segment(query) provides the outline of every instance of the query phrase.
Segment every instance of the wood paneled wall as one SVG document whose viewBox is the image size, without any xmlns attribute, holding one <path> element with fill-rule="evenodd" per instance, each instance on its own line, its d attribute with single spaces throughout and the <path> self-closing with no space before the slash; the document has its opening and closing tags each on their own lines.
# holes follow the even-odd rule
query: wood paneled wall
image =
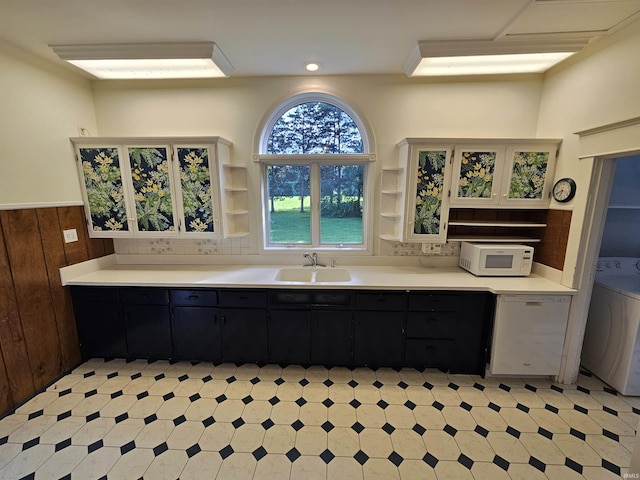
<svg viewBox="0 0 640 480">
<path fill-rule="evenodd" d="M 540 244 L 533 245 L 535 249 L 534 258 L 535 261 L 559 270 L 563 270 L 566 253 L 567 248 L 572 215 L 572 211 L 566 210 L 548 210 L 546 221 L 547 225 L 544 231 L 544 235 Z"/>
<path fill-rule="evenodd" d="M 61 285 L 59 268 L 79 262 L 113 253 L 113 240 L 89 239 L 82 206 L 0 211 L 0 415 L 27 399 L 40 389 L 80 363 L 81 359 L 71 300 L 69 291 Z M 64 243 L 63 230 L 76 229 L 78 236 L 78 242 Z"/>
</svg>

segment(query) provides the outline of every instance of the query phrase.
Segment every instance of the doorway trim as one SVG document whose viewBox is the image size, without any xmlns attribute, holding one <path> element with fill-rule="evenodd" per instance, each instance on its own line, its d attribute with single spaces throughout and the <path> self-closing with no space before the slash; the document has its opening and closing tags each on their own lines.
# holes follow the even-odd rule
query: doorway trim
<svg viewBox="0 0 640 480">
<path fill-rule="evenodd" d="M 593 162 L 589 191 L 578 251 L 578 258 L 576 266 L 576 288 L 578 292 L 572 300 L 564 348 L 564 353 L 559 374 L 555 380 L 567 384 L 576 382 L 579 372 L 581 353 L 598 258 L 615 169 L 615 160 L 620 157 L 634 155 L 640 153 L 640 116 L 631 119 L 576 132 L 580 139 L 580 160 Z"/>
</svg>

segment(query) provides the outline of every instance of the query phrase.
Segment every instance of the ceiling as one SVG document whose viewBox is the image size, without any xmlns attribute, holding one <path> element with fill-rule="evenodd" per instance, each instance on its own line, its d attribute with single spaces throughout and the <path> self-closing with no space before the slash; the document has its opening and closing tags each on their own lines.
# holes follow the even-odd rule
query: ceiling
<svg viewBox="0 0 640 480">
<path fill-rule="evenodd" d="M 47 45 L 58 44 L 215 41 L 236 69 L 232 76 L 305 75 L 304 64 L 312 60 L 322 64 L 319 74 L 403 74 L 403 65 L 419 40 L 489 40 L 510 36 L 545 33 L 593 32 L 594 37 L 605 35 L 640 18 L 640 0 L 55 0 L 0 0 L 0 38 L 37 55 L 62 64 Z"/>
</svg>

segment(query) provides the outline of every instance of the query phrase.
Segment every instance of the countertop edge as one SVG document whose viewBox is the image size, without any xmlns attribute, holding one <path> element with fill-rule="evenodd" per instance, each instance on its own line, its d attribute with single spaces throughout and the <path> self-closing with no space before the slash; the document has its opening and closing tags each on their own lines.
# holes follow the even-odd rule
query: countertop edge
<svg viewBox="0 0 640 480">
<path fill-rule="evenodd" d="M 276 277 L 279 270 L 291 266 L 269 265 L 152 265 L 118 264 L 114 255 L 110 255 L 60 269 L 62 284 L 66 286 L 124 286 L 141 286 L 171 288 L 242 288 L 364 290 L 432 290 L 486 291 L 495 294 L 508 294 L 575 295 L 577 291 L 536 274 L 525 277 L 477 277 L 459 267 L 439 267 L 341 266 L 350 272 L 351 280 L 347 282 L 307 282 L 277 281 Z"/>
</svg>

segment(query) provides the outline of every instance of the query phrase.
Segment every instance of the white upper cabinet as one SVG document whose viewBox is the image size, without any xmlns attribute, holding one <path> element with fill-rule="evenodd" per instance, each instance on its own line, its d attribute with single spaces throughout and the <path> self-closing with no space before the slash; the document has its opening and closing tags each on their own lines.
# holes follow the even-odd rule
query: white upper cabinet
<svg viewBox="0 0 640 480">
<path fill-rule="evenodd" d="M 407 214 L 405 228 L 405 241 L 432 243 L 440 243 L 446 241 L 449 205 L 447 194 L 449 187 L 448 165 L 451 157 L 452 150 L 450 146 L 434 144 L 411 144 L 409 150 L 409 163 L 407 193 Z"/>
<path fill-rule="evenodd" d="M 446 242 L 446 230 L 448 214 L 448 199 L 446 193 L 449 189 L 450 176 L 447 174 L 453 146 L 439 143 L 430 143 L 423 139 L 406 139 L 399 144 L 398 164 L 382 168 L 380 237 L 387 240 L 433 243 Z"/>
<path fill-rule="evenodd" d="M 176 205 L 176 176 L 172 174 L 172 151 L 170 145 L 154 144 L 126 144 L 124 148 L 129 162 L 128 166 L 129 174 L 127 183 L 131 190 L 134 208 L 134 232 L 151 236 L 157 234 L 168 235 L 176 235 L 180 231 Z"/>
<path fill-rule="evenodd" d="M 72 138 L 76 150 L 90 237 L 163 237 L 180 236 L 191 237 L 220 235 L 222 230 L 220 219 L 221 204 L 217 160 L 218 149 L 222 147 L 227 154 L 230 143 L 217 137 L 151 139 L 131 138 Z"/>
<path fill-rule="evenodd" d="M 554 140 L 516 140 L 502 141 L 495 140 L 470 143 L 460 142 L 455 144 L 452 174 L 452 183 L 450 203 L 454 207 L 491 208 L 501 207 L 510 208 L 546 208 L 549 204 L 549 196 L 559 142 Z"/>
<path fill-rule="evenodd" d="M 76 144 L 76 152 L 89 234 L 92 237 L 115 237 L 130 236 L 133 231 L 133 209 L 129 198 L 130 194 L 125 185 L 130 177 L 127 166 L 128 160 L 120 145 L 107 142 L 97 142 Z"/>
</svg>

